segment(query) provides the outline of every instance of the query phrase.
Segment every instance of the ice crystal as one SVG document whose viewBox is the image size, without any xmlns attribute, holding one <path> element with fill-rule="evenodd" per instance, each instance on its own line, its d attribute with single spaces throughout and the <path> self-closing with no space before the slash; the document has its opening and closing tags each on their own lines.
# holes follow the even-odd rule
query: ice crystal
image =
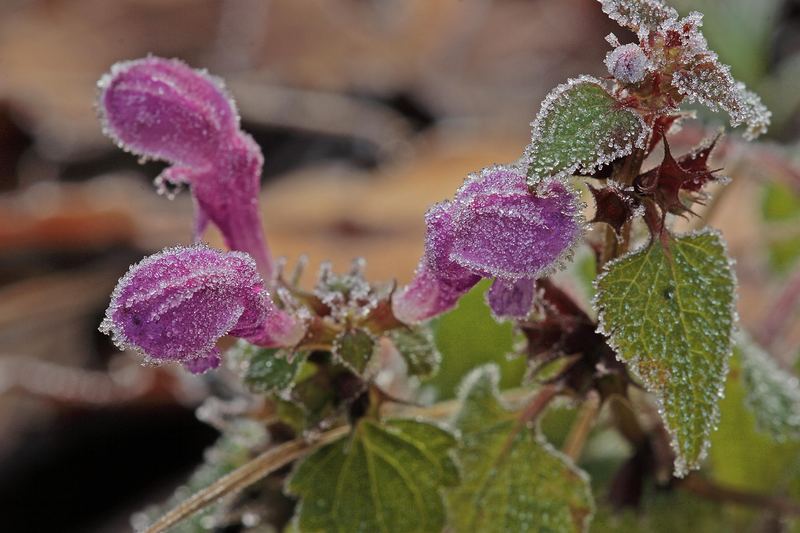
<svg viewBox="0 0 800 533">
<path fill-rule="evenodd" d="M 741 354 L 742 381 L 746 392 L 746 403 L 754 415 L 759 429 L 770 434 L 775 440 L 780 441 L 791 439 L 800 440 L 800 383 L 796 377 L 780 368 L 773 358 L 741 333 L 737 339 Z"/>
<path fill-rule="evenodd" d="M 443 530 L 447 519 L 441 489 L 458 483 L 458 470 L 449 453 L 457 442 L 451 433 L 434 424 L 410 420 L 392 420 L 382 423 L 362 418 L 354 428 L 351 436 L 319 448 L 300 462 L 284 487 L 291 494 L 300 497 L 295 523 L 297 531 L 376 532 L 430 532 Z"/>
<path fill-rule="evenodd" d="M 151 256 L 132 266 L 115 288 L 100 331 L 109 334 L 120 349 L 135 349 L 153 362 L 174 361 L 181 362 L 191 371 L 202 372 L 219 365 L 219 353 L 215 346 L 218 339 L 228 334 L 264 344 L 279 342 L 296 342 L 302 333 L 293 319 L 274 306 L 265 289 L 252 258 L 241 252 L 221 252 L 202 246 L 189 248 L 171 248 Z"/>
<path fill-rule="evenodd" d="M 528 183 L 531 187 L 538 187 L 540 183 L 565 178 L 577 172 L 588 174 L 618 158 L 630 154 L 635 147 L 644 148 L 647 132 L 646 123 L 636 112 L 622 107 L 597 78 L 581 76 L 558 86 L 546 97 L 532 126 L 532 141 L 526 152 Z"/>
<path fill-rule="evenodd" d="M 651 30 L 656 30 L 666 23 L 678 20 L 678 11 L 666 5 L 660 0 L 600 0 L 604 12 L 613 20 L 619 24 L 635 32 Z"/>
<path fill-rule="evenodd" d="M 586 531 L 594 508 L 588 477 L 568 459 L 552 448 L 538 432 L 520 423 L 517 414 L 507 410 L 498 396 L 499 371 L 495 365 L 487 365 L 474 370 L 465 378 L 461 392 L 462 406 L 453 423 L 462 435 L 462 443 L 458 449 L 458 458 L 463 468 L 463 482 L 448 494 L 448 504 L 451 511 L 452 530 L 461 533 L 481 531 L 486 533 L 551 531 L 566 532 Z"/>
<path fill-rule="evenodd" d="M 702 14 L 693 12 L 681 19 L 677 11 L 658 0 L 600 0 L 604 12 L 615 21 L 637 33 L 640 46 L 649 64 L 649 70 L 667 82 L 674 94 L 670 94 L 666 100 L 656 100 L 661 108 L 655 110 L 662 113 L 684 98 L 690 102 L 698 102 L 715 111 L 722 110 L 729 114 L 732 127 L 746 124 L 745 138 L 753 139 L 766 132 L 770 122 L 771 114 L 763 104 L 759 97 L 733 78 L 730 67 L 721 63 L 716 53 L 709 49 L 707 42 L 700 30 L 702 23 Z M 616 76 L 622 83 L 632 83 L 625 78 L 626 71 L 621 69 L 622 76 Z M 608 62 L 618 50 L 633 45 L 624 45 L 611 53 L 607 62 L 611 71 L 612 65 Z"/>
<path fill-rule="evenodd" d="M 98 106 L 102 117 L 105 133 L 122 148 L 146 158 L 160 159 L 171 164 L 156 181 L 162 191 L 169 184 L 190 184 L 196 201 L 197 212 L 195 228 L 197 241 L 209 221 L 218 226 L 228 245 L 233 249 L 247 252 L 256 259 L 262 274 L 269 283 L 273 273 L 273 266 L 263 233 L 258 206 L 261 170 L 263 159 L 260 149 L 253 139 L 239 129 L 239 119 L 234 103 L 225 90 L 221 80 L 202 71 L 194 70 L 179 60 L 148 57 L 143 59 L 118 63 L 99 81 L 100 93 Z"/>
<path fill-rule="evenodd" d="M 627 84 L 637 83 L 643 80 L 648 68 L 648 60 L 642 49 L 637 44 L 625 44 L 617 47 L 607 54 L 605 61 L 606 66 L 610 74 L 620 81 Z"/>
<path fill-rule="evenodd" d="M 527 187 L 524 173 L 516 166 L 494 166 L 469 176 L 452 200 L 435 205 L 427 214 L 426 252 L 411 283 L 395 295 L 393 304 L 396 316 L 406 322 L 414 323 L 446 311 L 482 277 L 499 279 L 512 284 L 522 280 L 533 280 L 561 267 L 582 233 L 581 205 L 573 191 L 560 182 L 552 182 L 534 194 Z"/>
<path fill-rule="evenodd" d="M 597 294 L 594 303 L 599 315 L 599 331 L 607 336 L 617 355 L 657 398 L 662 418 L 673 439 L 672 444 L 676 454 L 675 475 L 684 477 L 690 469 L 698 468 L 708 449 L 709 436 L 719 421 L 719 400 L 723 392 L 732 346 L 731 337 L 735 323 L 735 277 L 719 233 L 708 229 L 701 232 L 669 239 L 666 249 L 659 241 L 607 264 L 596 282 Z"/>
</svg>

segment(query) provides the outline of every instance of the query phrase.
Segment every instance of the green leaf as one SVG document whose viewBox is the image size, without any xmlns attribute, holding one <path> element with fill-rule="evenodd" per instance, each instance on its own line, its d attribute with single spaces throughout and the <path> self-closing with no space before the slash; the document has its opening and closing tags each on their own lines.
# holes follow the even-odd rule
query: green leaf
<svg viewBox="0 0 800 533">
<path fill-rule="evenodd" d="M 408 374 L 423 377 L 431 376 L 437 372 L 441 361 L 441 356 L 436 347 L 431 330 L 427 327 L 422 326 L 411 329 L 402 328 L 391 331 L 389 337 L 394 345 L 405 361 L 408 369 Z"/>
<path fill-rule="evenodd" d="M 750 531 L 739 528 L 725 508 L 717 502 L 700 498 L 685 491 L 674 489 L 658 492 L 644 497 L 639 509 L 635 510 L 629 509 L 615 512 L 609 505 L 600 506 L 591 526 L 591 533 L 672 533 L 690 531 L 701 533 L 706 532 L 711 533 L 737 531 Z"/>
<path fill-rule="evenodd" d="M 322 447 L 300 463 L 286 484 L 286 491 L 302 498 L 296 512 L 299 529 L 304 532 L 379 532 L 383 533 L 410 532 L 423 533 L 441 531 L 447 521 L 441 488 L 458 483 L 458 471 L 449 453 L 456 443 L 456 439 L 451 433 L 435 425 L 412 420 L 394 420 L 381 424 L 361 418 L 351 436 Z"/>
<path fill-rule="evenodd" d="M 518 422 L 518 417 L 504 408 L 497 395 L 498 371 L 493 364 L 474 370 L 465 381 L 462 407 L 454 422 L 462 437 L 462 442 L 458 450 L 458 458 L 462 466 L 463 482 L 448 494 L 452 530 L 459 532 L 502 532 L 551 531 L 558 532 L 581 531 L 586 528 L 594 508 L 587 477 L 566 458 L 556 451 L 534 430 Z"/>
<path fill-rule="evenodd" d="M 550 178 L 560 179 L 576 173 L 590 173 L 596 168 L 631 153 L 635 146 L 642 147 L 646 136 L 646 126 L 643 120 L 637 113 L 621 107 L 612 95 L 608 93 L 599 80 L 588 76 L 582 76 L 559 86 L 546 97 L 533 125 L 532 141 L 527 152 L 529 185 L 536 186 L 543 180 Z"/>
<path fill-rule="evenodd" d="M 362 329 L 354 329 L 340 333 L 333 341 L 333 353 L 337 359 L 360 375 L 364 372 L 374 353 L 376 348 L 376 340 L 370 333 Z"/>
<path fill-rule="evenodd" d="M 289 350 L 269 349 L 255 346 L 243 340 L 239 340 L 226 354 L 227 365 L 240 376 L 250 391 L 257 393 L 277 392 L 290 387 L 305 359 L 306 353 L 292 354 Z"/>
<path fill-rule="evenodd" d="M 777 441 L 800 439 L 800 384 L 797 378 L 780 368 L 770 356 L 742 334 L 738 340 L 742 364 L 742 378 L 746 393 L 746 403 L 755 416 L 758 428 L 769 434 Z"/>
<path fill-rule="evenodd" d="M 597 282 L 598 293 L 594 302 L 599 314 L 600 328 L 620 358 L 657 398 L 663 419 L 672 436 L 672 444 L 676 453 L 675 474 L 683 477 L 690 469 L 697 469 L 708 449 L 709 437 L 719 418 L 718 404 L 725 381 L 732 344 L 731 337 L 734 324 L 735 279 L 722 239 L 716 231 L 706 230 L 694 234 L 670 239 L 668 252 L 659 242 L 607 264 Z"/>
<path fill-rule="evenodd" d="M 501 369 L 501 389 L 519 385 L 525 372 L 526 362 L 524 356 L 511 359 L 507 357 L 513 350 L 514 336 L 512 323 L 508 322 L 498 323 L 493 317 L 484 297 L 491 283 L 485 279 L 459 300 L 456 308 L 448 313 L 432 321 L 435 343 L 442 357 L 440 370 L 434 378 L 427 380 L 426 384 L 435 390 L 439 399 L 452 398 L 462 378 L 474 368 L 490 362 L 496 363 Z"/>
<path fill-rule="evenodd" d="M 770 435 L 758 430 L 755 414 L 747 405 L 742 364 L 742 350 L 737 348 L 731 362 L 731 370 L 727 381 L 724 398 L 721 402 L 721 414 L 719 430 L 712 435 L 712 445 L 710 451 L 711 474 L 718 483 L 737 489 L 770 493 L 782 493 L 793 480 L 800 480 L 800 442 L 776 442 Z"/>
</svg>

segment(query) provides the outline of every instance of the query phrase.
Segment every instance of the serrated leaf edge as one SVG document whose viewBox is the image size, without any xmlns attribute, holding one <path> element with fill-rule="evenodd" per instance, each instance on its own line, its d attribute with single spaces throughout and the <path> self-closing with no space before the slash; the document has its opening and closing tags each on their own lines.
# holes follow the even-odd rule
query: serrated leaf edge
<svg viewBox="0 0 800 533">
<path fill-rule="evenodd" d="M 707 456 L 711 442 L 708 436 L 703 442 L 696 463 L 689 464 L 682 458 L 679 443 L 676 437 L 676 431 L 670 427 L 664 415 L 665 409 L 660 395 L 656 394 L 642 377 L 636 364 L 625 360 L 619 355 L 620 349 L 606 326 L 605 311 L 599 304 L 601 282 L 615 265 L 633 256 L 646 251 L 651 246 L 660 246 L 656 240 L 651 240 L 631 251 L 606 263 L 593 282 L 595 295 L 592 299 L 592 307 L 597 314 L 598 324 L 596 331 L 605 336 L 609 345 L 614 351 L 616 359 L 632 372 L 645 386 L 655 400 L 659 414 L 670 435 L 670 446 L 675 454 L 674 475 L 680 478 L 686 476 L 690 470 L 698 469 Z M 730 370 L 730 361 L 733 354 L 735 335 L 738 331 L 739 317 L 737 309 L 738 301 L 738 281 L 735 268 L 736 261 L 729 254 L 727 244 L 720 231 L 710 227 L 700 229 L 678 235 L 671 235 L 674 239 L 701 236 L 709 234 L 717 237 L 727 260 L 732 280 L 732 298 L 729 306 L 732 320 L 728 349 L 724 357 L 723 377 L 727 376 Z M 720 401 L 724 398 L 726 379 L 722 379 L 716 393 L 718 400 L 711 415 L 711 431 L 716 431 L 720 420 Z"/>
</svg>

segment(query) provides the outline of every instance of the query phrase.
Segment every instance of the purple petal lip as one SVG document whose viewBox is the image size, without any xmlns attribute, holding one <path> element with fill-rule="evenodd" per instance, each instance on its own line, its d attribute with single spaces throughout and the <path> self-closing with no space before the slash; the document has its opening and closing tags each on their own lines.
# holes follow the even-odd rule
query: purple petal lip
<svg viewBox="0 0 800 533">
<path fill-rule="evenodd" d="M 396 314 L 402 321 L 417 322 L 447 311 L 482 277 L 504 281 L 492 290 L 489 298 L 498 316 L 525 316 L 530 309 L 533 295 L 533 281 L 560 267 L 569 255 L 583 232 L 582 207 L 575 193 L 562 183 L 553 180 L 535 195 L 528 189 L 524 170 L 511 166 L 494 166 L 469 177 L 456 193 L 454 199 L 434 205 L 426 215 L 427 228 L 425 254 L 411 283 L 395 295 L 393 305 Z"/>
<path fill-rule="evenodd" d="M 195 371 L 201 372 L 219 365 L 216 343 L 223 335 L 232 335 L 260 343 L 278 343 L 298 340 L 298 322 L 286 323 L 291 317 L 274 305 L 268 295 L 252 258 L 241 252 L 220 252 L 201 245 L 188 248 L 172 248 L 148 257 L 132 266 L 116 286 L 100 330 L 110 335 L 119 349 L 134 349 L 153 362 L 180 361 Z"/>
<path fill-rule="evenodd" d="M 499 279 L 495 280 L 486 295 L 486 300 L 495 316 L 499 318 L 510 318 L 523 319 L 527 317 L 532 310 L 535 291 L 535 281 L 530 279 L 523 279 L 514 282 L 510 282 Z"/>
<path fill-rule="evenodd" d="M 246 252 L 255 258 L 262 276 L 271 284 L 274 271 L 273 264 L 262 227 L 258 201 L 263 158 L 260 149 L 250 136 L 240 130 L 236 107 L 224 88 L 222 81 L 202 71 L 194 70 L 180 60 L 149 57 L 116 64 L 100 81 L 99 108 L 104 125 L 104 131 L 124 149 L 145 157 L 166 161 L 172 165 L 159 177 L 160 181 L 190 184 L 197 206 L 196 241 L 209 220 L 218 226 L 229 248 Z"/>
</svg>

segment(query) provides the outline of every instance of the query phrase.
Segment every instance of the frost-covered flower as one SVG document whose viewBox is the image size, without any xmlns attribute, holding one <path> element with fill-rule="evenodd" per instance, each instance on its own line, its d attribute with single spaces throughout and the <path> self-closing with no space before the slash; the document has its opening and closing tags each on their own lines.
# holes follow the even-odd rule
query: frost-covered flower
<svg viewBox="0 0 800 533">
<path fill-rule="evenodd" d="M 237 111 L 221 80 L 201 71 L 194 70 L 179 60 L 148 57 L 140 60 L 118 63 L 100 81 L 99 109 L 103 119 L 105 132 L 124 149 L 144 157 L 162 160 L 172 164 L 156 179 L 159 183 L 190 184 L 197 208 L 195 239 L 199 239 L 209 220 L 219 227 L 229 248 L 246 252 L 255 258 L 261 273 L 268 282 L 273 276 L 273 265 L 263 232 L 258 207 L 258 198 L 263 158 L 260 149 L 250 136 L 240 130 Z"/>
<path fill-rule="evenodd" d="M 100 330 L 110 335 L 119 349 L 134 349 L 153 362 L 178 361 L 193 372 L 203 372 L 219 365 L 220 356 L 215 344 L 223 335 L 233 335 L 263 346 L 288 346 L 297 343 L 304 333 L 302 324 L 284 311 L 277 308 L 269 297 L 252 258 L 241 252 L 221 252 L 201 245 L 189 248 L 172 248 L 148 257 L 131 267 L 125 276 L 118 282 Z"/>
<path fill-rule="evenodd" d="M 395 295 L 393 305 L 396 317 L 410 323 L 426 320 L 453 307 L 459 298 L 482 278 L 493 278 L 497 287 L 492 289 L 489 302 L 496 314 L 502 316 L 525 316 L 530 309 L 534 280 L 554 270 L 572 250 L 582 231 L 579 202 L 573 192 L 560 182 L 552 182 L 534 194 L 527 188 L 525 172 L 515 167 L 494 166 L 469 177 L 452 199 L 433 206 L 426 215 L 427 232 L 425 254 L 411 283 Z"/>
</svg>

